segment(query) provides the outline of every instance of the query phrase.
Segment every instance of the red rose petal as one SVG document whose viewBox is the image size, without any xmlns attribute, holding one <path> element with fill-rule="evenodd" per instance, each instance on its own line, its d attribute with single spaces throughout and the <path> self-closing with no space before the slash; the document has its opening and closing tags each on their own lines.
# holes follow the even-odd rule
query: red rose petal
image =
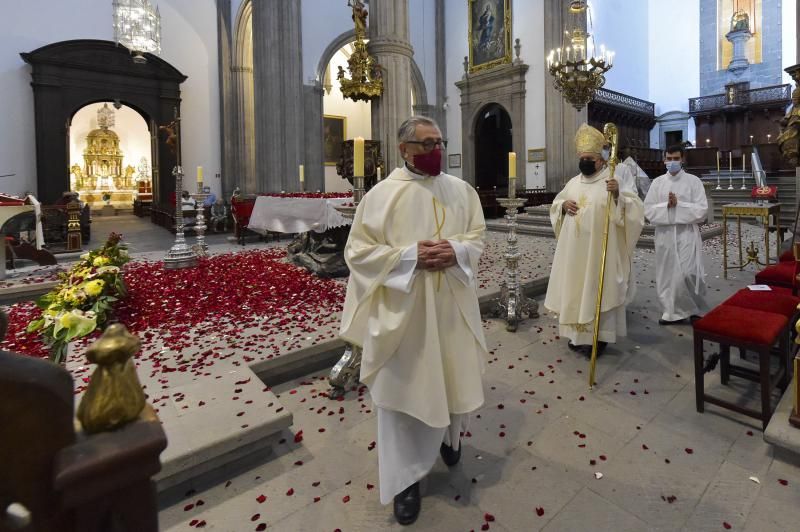
<svg viewBox="0 0 800 532">
<path fill-rule="evenodd" d="M 688 454 L 693 454 L 693 449 L 691 448 L 685 448 L 685 452 Z"/>
<path fill-rule="evenodd" d="M 536 511 L 537 516 L 541 516 L 540 517 L 544 515 L 544 509 L 541 507 L 536 507 L 535 511 Z"/>
<path fill-rule="evenodd" d="M 251 521 L 256 521 L 260 518 L 260 514 L 257 513 L 252 516 L 251 517 Z"/>
<path fill-rule="evenodd" d="M 482 523 L 481 529 L 482 531 L 486 531 L 490 529 L 490 525 L 488 523 L 484 523 L 483 525 Z"/>
<path fill-rule="evenodd" d="M 262 532 L 262 531 L 266 530 L 267 525 L 264 523 L 260 523 L 256 528 L 255 530 L 258 532 Z"/>
<path fill-rule="evenodd" d="M 342 502 L 346 504 L 347 503 L 350 501 L 350 497 L 349 495 L 345 495 L 342 499 Z"/>
<path fill-rule="evenodd" d="M 788 485 L 788 480 L 784 479 L 778 479 L 778 481 L 781 485 L 786 486 Z"/>
<path fill-rule="evenodd" d="M 294 489 L 292 488 L 288 488 L 290 489 L 286 492 L 286 496 L 292 496 L 294 493 Z"/>
<path fill-rule="evenodd" d="M 263 494 L 262 494 L 257 497 L 256 496 L 256 501 L 260 504 L 266 501 L 267 497 Z"/>
<path fill-rule="evenodd" d="M 485 512 L 484 519 L 487 522 L 493 522 L 495 521 L 495 517 L 492 514 L 486 513 Z"/>
<path fill-rule="evenodd" d="M 723 527 L 726 529 L 731 529 L 732 527 L 729 523 L 725 522 L 723 522 Z"/>
</svg>

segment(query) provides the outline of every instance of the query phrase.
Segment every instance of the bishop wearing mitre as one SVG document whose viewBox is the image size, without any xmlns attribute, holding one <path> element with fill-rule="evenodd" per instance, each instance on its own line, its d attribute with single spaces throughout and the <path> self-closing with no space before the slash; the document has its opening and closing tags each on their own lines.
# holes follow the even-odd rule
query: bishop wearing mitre
<svg viewBox="0 0 800 532">
<path fill-rule="evenodd" d="M 475 278 L 482 249 L 485 224 L 477 192 L 465 181 L 441 172 L 442 148 L 445 143 L 435 122 L 425 117 L 413 117 L 405 121 L 398 131 L 399 150 L 405 163 L 372 188 L 358 205 L 344 253 L 350 272 L 340 331 L 341 338 L 362 348 L 360 380 L 368 386 L 377 411 L 377 434 L 380 498 L 384 505 L 394 500 L 394 515 L 401 525 L 413 524 L 420 511 L 420 480 L 427 475 L 439 454 L 448 466 L 456 465 L 460 457 L 460 434 L 465 431 L 468 414 L 481 406 L 484 400 L 481 375 L 487 350 L 479 310 Z"/>
<path fill-rule="evenodd" d="M 600 353 L 608 342 L 616 342 L 617 337 L 626 335 L 626 306 L 632 298 L 634 283 L 632 279 L 632 255 L 644 223 L 643 206 L 631 179 L 612 176 L 607 162 L 609 155 L 604 136 L 600 131 L 584 123 L 579 129 L 575 138 L 580 174 L 572 178 L 555 199 L 549 211 L 557 242 L 544 306 L 558 316 L 560 335 L 569 339 L 569 347 L 589 355 L 591 349 L 603 248 L 603 238 L 607 207 L 610 201 L 610 216 L 602 303 L 600 315 L 598 346 Z"/>
</svg>

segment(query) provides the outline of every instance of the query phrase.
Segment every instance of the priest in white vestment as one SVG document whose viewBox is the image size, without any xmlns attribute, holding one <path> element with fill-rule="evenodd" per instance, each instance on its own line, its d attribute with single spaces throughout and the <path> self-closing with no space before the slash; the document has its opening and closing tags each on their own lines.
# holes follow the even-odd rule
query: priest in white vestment
<svg viewBox="0 0 800 532">
<path fill-rule="evenodd" d="M 704 297 L 706 290 L 702 257 L 702 241 L 699 226 L 706 218 L 708 207 L 704 187 L 700 179 L 682 170 L 683 146 L 677 145 L 668 148 L 665 157 L 667 172 L 653 181 L 645 200 L 645 216 L 655 228 L 656 274 L 657 293 L 663 309 L 659 324 L 666 325 L 681 322 L 700 315 L 707 308 Z"/>
<path fill-rule="evenodd" d="M 344 253 L 350 273 L 339 336 L 363 349 L 360 380 L 368 386 L 377 411 L 380 499 L 385 505 L 394 499 L 394 514 L 400 524 L 414 523 L 420 508 L 419 481 L 430 471 L 439 453 L 448 465 L 456 464 L 460 456 L 460 435 L 466 428 L 467 415 L 483 405 L 482 371 L 487 350 L 482 330 L 475 278 L 482 249 L 485 224 L 478 195 L 467 182 L 440 171 L 443 141 L 437 124 L 426 117 L 411 117 L 398 131 L 399 148 L 405 163 L 368 192 L 358 206 Z"/>
<path fill-rule="evenodd" d="M 604 229 L 609 192 L 612 196 L 602 304 L 601 308 L 598 341 L 600 350 L 627 333 L 625 310 L 635 288 L 632 278 L 632 256 L 643 225 L 643 205 L 637 194 L 633 177 L 625 168 L 623 175 L 613 178 L 607 165 L 608 151 L 603 148 L 605 141 L 602 132 L 584 123 L 576 133 L 576 147 L 581 173 L 570 180 L 556 197 L 550 209 L 550 214 L 557 241 L 544 307 L 558 315 L 560 335 L 569 339 L 569 347 L 589 355 L 592 345 Z"/>
</svg>

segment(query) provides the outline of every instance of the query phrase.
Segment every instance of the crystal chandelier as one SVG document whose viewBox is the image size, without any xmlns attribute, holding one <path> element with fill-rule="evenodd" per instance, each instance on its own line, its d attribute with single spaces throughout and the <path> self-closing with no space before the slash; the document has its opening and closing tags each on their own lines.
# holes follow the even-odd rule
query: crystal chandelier
<svg viewBox="0 0 800 532">
<path fill-rule="evenodd" d="M 547 65 L 556 89 L 561 92 L 564 98 L 578 110 L 591 101 L 597 88 L 603 87 L 605 81 L 604 74 L 612 67 L 614 52 L 607 50 L 604 45 L 597 49 L 592 34 L 583 29 L 583 21 L 588 18 L 587 25 L 591 29 L 591 17 L 586 0 L 572 0 L 569 4 L 569 23 L 565 29 L 561 47 L 551 50 L 547 57 Z"/>
<path fill-rule="evenodd" d="M 145 53 L 160 54 L 161 48 L 161 37 L 160 14 L 158 8 L 154 8 L 149 0 L 114 0 L 113 4 L 114 30 L 114 40 L 129 49 L 135 63 L 146 63 Z"/>
</svg>

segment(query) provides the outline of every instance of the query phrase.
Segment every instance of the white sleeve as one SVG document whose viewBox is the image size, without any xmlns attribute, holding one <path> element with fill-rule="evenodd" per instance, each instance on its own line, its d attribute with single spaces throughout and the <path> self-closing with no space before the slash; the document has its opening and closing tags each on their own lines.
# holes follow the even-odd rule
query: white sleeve
<svg viewBox="0 0 800 532">
<path fill-rule="evenodd" d="M 469 285 L 472 281 L 474 277 L 474 273 L 470 265 L 469 254 L 468 250 L 465 244 L 459 241 L 453 240 L 448 240 L 453 248 L 457 259 L 457 264 L 447 269 L 447 271 L 452 274 L 465 285 Z"/>
<path fill-rule="evenodd" d="M 388 273 L 383 284 L 385 287 L 399 290 L 405 293 L 410 293 L 412 283 L 416 275 L 416 269 L 418 252 L 416 242 L 404 249 L 396 266 Z"/>
</svg>

